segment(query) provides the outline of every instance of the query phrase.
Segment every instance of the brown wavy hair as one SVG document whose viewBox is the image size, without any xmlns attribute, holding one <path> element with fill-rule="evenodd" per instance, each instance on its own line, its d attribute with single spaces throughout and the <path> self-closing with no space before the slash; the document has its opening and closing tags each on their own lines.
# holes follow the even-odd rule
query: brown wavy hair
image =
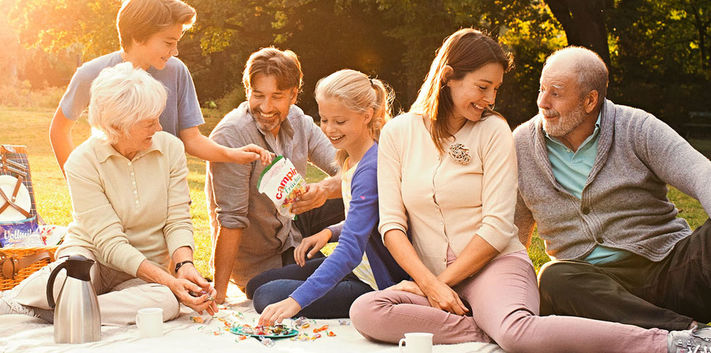
<svg viewBox="0 0 711 353">
<path fill-rule="evenodd" d="M 189 29 L 194 23 L 196 16 L 196 12 L 193 7 L 180 0 L 124 0 L 120 9 L 117 15 L 117 27 L 121 47 L 125 50 L 129 49 L 134 41 L 143 43 L 152 35 L 174 25 L 179 24 L 183 25 L 183 30 Z"/>
<path fill-rule="evenodd" d="M 411 107 L 409 111 L 430 119 L 432 123 L 431 136 L 438 150 L 443 154 L 445 141 L 452 137 L 451 133 L 447 130 L 447 119 L 453 114 L 453 103 L 449 89 L 445 81 L 449 79 L 458 80 L 463 78 L 468 73 L 477 70 L 488 63 L 500 63 L 507 73 L 513 66 L 513 56 L 507 52 L 493 39 L 480 31 L 470 28 L 465 28 L 457 31 L 445 39 L 442 45 L 437 51 L 428 73 L 420 89 L 416 100 Z M 487 107 L 481 118 L 499 114 Z M 449 77 L 444 77 L 444 71 L 447 66 L 451 67 L 453 71 Z"/>
<path fill-rule="evenodd" d="M 251 54 L 247 61 L 243 74 L 242 82 L 246 91 L 249 91 L 256 75 L 262 74 L 275 77 L 277 82 L 277 89 L 284 90 L 295 88 L 300 92 L 303 82 L 303 74 L 300 62 L 296 54 L 290 50 L 281 50 L 274 47 L 265 47 Z"/>
</svg>

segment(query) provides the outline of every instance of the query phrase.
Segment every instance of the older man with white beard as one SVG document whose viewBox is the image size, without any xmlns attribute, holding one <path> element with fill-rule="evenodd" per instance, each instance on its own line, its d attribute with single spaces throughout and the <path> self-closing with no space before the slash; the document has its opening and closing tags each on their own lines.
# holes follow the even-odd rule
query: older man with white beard
<svg viewBox="0 0 711 353">
<path fill-rule="evenodd" d="M 711 303 L 708 299 L 711 287 L 711 222 L 707 222 L 693 231 L 666 196 L 668 184 L 699 200 L 708 215 L 711 210 L 711 162 L 692 147 L 666 124 L 645 111 L 617 104 L 605 99 L 608 80 L 608 70 L 598 55 L 584 48 L 570 47 L 558 51 L 548 58 L 541 74 L 538 100 L 539 114 L 514 130 L 519 169 L 519 197 L 516 212 L 516 223 L 521 241 L 528 245 L 535 223 L 549 255 L 554 259 L 540 271 L 541 314 L 571 315 L 673 330 L 687 329 L 711 321 Z"/>
</svg>

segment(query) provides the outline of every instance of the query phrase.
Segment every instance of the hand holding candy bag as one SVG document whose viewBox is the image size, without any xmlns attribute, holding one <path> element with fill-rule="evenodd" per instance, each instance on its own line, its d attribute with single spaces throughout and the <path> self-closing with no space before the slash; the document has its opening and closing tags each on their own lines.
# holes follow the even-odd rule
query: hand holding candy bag
<svg viewBox="0 0 711 353">
<path fill-rule="evenodd" d="M 304 193 L 306 189 L 306 181 L 296 169 L 291 161 L 283 156 L 278 156 L 263 170 L 257 183 L 258 191 L 267 195 L 275 205 L 280 214 L 292 218 L 296 217 L 291 211 L 291 207 L 296 198 Z"/>
</svg>

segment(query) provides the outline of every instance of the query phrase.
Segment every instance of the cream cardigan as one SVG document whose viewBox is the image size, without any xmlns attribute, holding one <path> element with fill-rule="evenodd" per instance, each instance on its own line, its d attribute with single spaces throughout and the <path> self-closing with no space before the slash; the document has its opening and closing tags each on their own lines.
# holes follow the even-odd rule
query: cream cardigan
<svg viewBox="0 0 711 353">
<path fill-rule="evenodd" d="M 179 139 L 161 130 L 154 135 L 151 147 L 139 153 L 130 161 L 108 144 L 94 137 L 89 138 L 71 153 L 65 167 L 72 203 L 74 221 L 70 224 L 62 247 L 81 246 L 93 252 L 100 263 L 135 277 L 140 263 L 146 259 L 167 270 L 174 250 L 184 246 L 194 248 L 193 233 L 189 207 L 190 199 L 187 178 L 188 171 L 183 145 Z"/>
<path fill-rule="evenodd" d="M 378 178 L 380 217 L 379 232 L 384 235 L 388 230 L 397 229 L 410 232 L 413 245 L 424 264 L 436 275 L 446 269 L 447 247 L 451 247 L 457 257 L 476 233 L 499 251 L 500 255 L 525 249 L 516 236 L 517 232 L 513 219 L 517 192 L 517 163 L 511 130 L 505 120 L 496 116 L 491 116 L 479 122 L 468 121 L 455 135 L 455 141 L 469 147 L 471 162 L 466 165 L 459 164 L 446 154 L 440 155 L 422 118 L 413 114 L 405 114 L 394 119 L 385 126 L 380 136 L 378 164 Z"/>
</svg>

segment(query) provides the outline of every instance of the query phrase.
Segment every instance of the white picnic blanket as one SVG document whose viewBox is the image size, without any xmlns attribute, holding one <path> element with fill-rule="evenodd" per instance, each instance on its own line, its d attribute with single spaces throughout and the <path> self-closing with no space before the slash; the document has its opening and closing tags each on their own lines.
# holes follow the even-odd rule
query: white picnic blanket
<svg viewBox="0 0 711 353">
<path fill-rule="evenodd" d="M 256 323 L 258 316 L 250 300 L 238 296 L 227 304 L 227 309 L 223 310 L 213 318 L 203 315 L 205 322 L 201 323 L 194 322 L 195 312 L 184 307 L 180 317 L 164 324 L 164 336 L 155 338 L 139 338 L 138 330 L 135 325 L 118 327 L 102 326 L 102 341 L 83 344 L 55 344 L 53 340 L 53 326 L 38 319 L 20 315 L 0 315 L 0 352 L 133 352 L 161 352 L 170 353 L 185 352 L 208 353 L 229 352 L 260 352 L 271 353 L 292 352 L 296 353 L 309 352 L 323 353 L 330 352 L 346 353 L 353 352 L 365 352 L 394 353 L 399 351 L 397 346 L 372 342 L 365 339 L 350 325 L 350 321 L 336 320 L 309 320 L 311 326 L 306 330 L 301 330 L 313 336 L 312 329 L 328 324 L 328 330 L 322 333 L 322 338 L 307 341 L 293 340 L 288 338 L 276 339 L 273 346 L 268 347 L 256 339 L 252 338 L 242 339 L 238 336 L 224 330 L 224 319 L 237 317 L 245 323 L 252 324 Z M 453 345 L 435 345 L 432 352 L 463 353 L 506 353 L 496 345 L 473 342 Z M 328 331 L 333 331 L 334 337 L 326 336 Z"/>
</svg>

